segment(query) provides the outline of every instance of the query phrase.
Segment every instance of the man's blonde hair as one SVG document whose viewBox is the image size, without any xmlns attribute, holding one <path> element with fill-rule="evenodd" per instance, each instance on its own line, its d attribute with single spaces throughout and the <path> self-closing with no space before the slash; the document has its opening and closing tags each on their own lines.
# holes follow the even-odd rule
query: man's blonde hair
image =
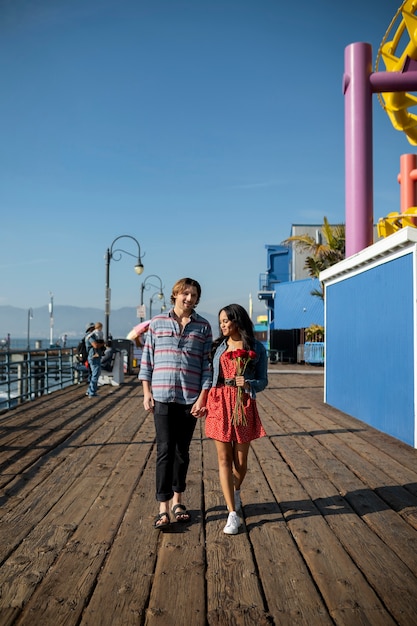
<svg viewBox="0 0 417 626">
<path fill-rule="evenodd" d="M 197 280 L 187 277 L 186 278 L 182 278 L 177 281 L 174 285 L 172 289 L 171 300 L 171 304 L 175 304 L 175 298 L 180 294 L 184 292 L 187 286 L 192 286 L 196 288 L 198 296 L 196 303 L 196 306 L 200 300 L 201 294 L 201 286 Z"/>
</svg>

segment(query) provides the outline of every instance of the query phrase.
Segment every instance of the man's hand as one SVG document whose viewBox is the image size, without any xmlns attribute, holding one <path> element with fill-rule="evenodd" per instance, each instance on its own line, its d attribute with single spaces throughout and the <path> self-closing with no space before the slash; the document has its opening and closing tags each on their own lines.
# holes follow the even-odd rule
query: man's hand
<svg viewBox="0 0 417 626">
<path fill-rule="evenodd" d="M 199 418 L 204 417 L 204 416 L 206 412 L 206 408 L 205 406 L 201 406 L 201 405 L 198 400 L 193 406 L 191 410 L 191 413 L 194 417 Z"/>
<path fill-rule="evenodd" d="M 144 394 L 144 398 L 143 403 L 144 409 L 149 412 L 149 411 L 153 411 L 154 407 L 154 401 L 153 396 L 151 392 L 149 392 Z"/>
</svg>

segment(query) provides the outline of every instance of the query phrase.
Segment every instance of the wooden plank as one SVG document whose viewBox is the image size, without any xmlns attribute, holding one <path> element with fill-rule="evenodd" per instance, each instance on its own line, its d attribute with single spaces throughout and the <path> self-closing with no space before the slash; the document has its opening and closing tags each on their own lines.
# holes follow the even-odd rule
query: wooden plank
<svg viewBox="0 0 417 626">
<path fill-rule="evenodd" d="M 278 481 L 276 471 L 276 453 L 272 444 L 268 456 L 262 456 L 262 468 L 279 503 L 285 519 L 297 545 L 326 604 L 332 618 L 343 626 L 374 623 L 377 615 L 383 624 L 393 623 L 382 604 L 338 539 L 332 532 L 324 519 L 296 476 L 300 475 L 309 476 L 308 459 L 301 453 L 297 444 L 289 437 L 283 436 L 273 439 L 282 455 L 286 451 L 286 457 L 290 456 L 291 448 L 295 446 L 296 454 L 291 454 L 293 466 L 282 464 Z M 269 416 L 262 414 L 262 419 L 267 428 L 276 428 L 276 424 L 272 424 Z"/>
<path fill-rule="evenodd" d="M 227 512 L 219 483 L 217 457 L 214 441 L 208 440 L 203 443 L 205 514 L 207 553 L 207 619 L 210 626 L 221 626 L 227 625 L 251 626 L 255 624 L 262 626 L 271 623 L 257 577 L 257 567 L 254 560 L 248 535 L 243 528 L 238 535 L 230 536 L 223 534 L 223 528 L 226 522 Z"/>
<path fill-rule="evenodd" d="M 330 450 L 335 457 L 339 458 L 342 464 L 348 466 L 357 476 L 380 496 L 390 507 L 399 512 L 405 521 L 417 529 L 417 489 L 413 489 L 413 485 L 417 486 L 417 473 L 410 468 L 411 455 L 409 455 L 409 466 L 405 468 L 402 476 L 399 462 L 384 451 L 380 451 L 373 443 L 367 443 L 365 448 L 362 437 L 348 430 L 341 433 L 334 426 L 334 422 L 323 417 L 316 409 L 299 411 L 286 407 L 290 414 L 295 417 L 300 428 L 308 431 L 313 429 L 319 424 L 324 427 L 320 433 L 315 434 L 324 446 Z M 415 461 L 414 465 L 417 470 L 417 451 L 411 449 Z M 342 439 L 344 445 L 340 446 Z M 412 495 L 415 490 L 416 495 Z"/>
<path fill-rule="evenodd" d="M 380 595 L 398 623 L 412 623 L 417 613 L 417 579 L 411 575 L 409 567 L 412 566 L 415 572 L 417 533 L 401 523 L 401 518 L 395 518 L 395 513 L 390 514 L 390 521 L 397 520 L 393 529 L 385 518 L 385 527 L 388 531 L 385 538 L 390 548 L 363 524 L 358 517 L 352 515 L 353 511 L 335 491 L 334 485 L 322 479 L 315 480 L 319 468 L 319 475 L 323 473 L 324 466 L 328 471 L 329 462 L 324 459 L 326 453 L 318 443 L 321 450 L 316 450 L 315 459 L 321 459 L 322 463 L 314 464 L 304 457 L 303 475 L 312 477 L 303 481 L 304 487 L 323 514 L 329 512 L 328 522 L 343 545 L 374 588 Z M 300 448 L 304 449 L 303 442 L 312 438 L 307 436 L 301 436 L 296 440 L 287 440 L 279 443 L 279 449 L 295 472 L 299 469 Z M 406 552 L 407 540 L 401 548 L 395 535 L 395 531 L 403 531 L 404 535 L 409 534 L 408 556 Z M 388 577 L 381 577 L 381 571 L 390 571 L 391 567 L 396 570 L 395 582 Z M 392 543 L 409 565 L 404 564 L 403 560 L 394 553 Z M 326 446 L 330 438 L 339 439 L 338 436 L 330 435 L 325 437 Z M 349 432 L 342 437 L 351 441 L 352 436 Z M 341 448 L 340 444 L 334 446 L 335 454 Z M 339 511 L 337 515 L 332 515 L 332 509 Z M 351 448 L 343 447 L 352 453 Z M 317 483 L 317 489 L 311 488 Z M 374 467 L 369 470 L 374 474 Z M 385 508 L 381 501 L 380 508 Z M 364 489 L 364 483 L 359 484 Z"/>
<path fill-rule="evenodd" d="M 331 528 L 368 581 L 391 614 L 396 624 L 414 625 L 417 613 L 417 578 L 403 561 L 355 514 L 353 510 L 346 507 L 346 501 L 339 495 L 325 497 L 327 481 L 318 481 L 312 480 L 308 485 L 310 495 L 314 500 Z M 390 575 L 391 571 L 395 571 L 395 575 Z M 384 577 L 380 572 L 387 572 Z M 411 542 L 410 549 L 414 550 Z M 414 563 L 413 570 L 417 569 Z M 417 538 L 415 535 L 414 544 Z"/>
<path fill-rule="evenodd" d="M 26 541 L 22 543 L 12 556 L 0 569 L 3 577 L 1 606 L 8 603 L 13 606 L 20 606 L 28 600 L 36 585 L 43 584 L 43 577 L 72 536 L 72 546 L 76 541 L 76 535 L 83 531 L 82 520 L 89 516 L 93 504 L 103 507 L 103 495 L 112 479 L 107 477 L 115 472 L 114 467 L 118 465 L 121 454 L 126 450 L 122 457 L 125 461 L 129 459 L 128 452 L 133 456 L 132 444 L 129 443 L 138 421 L 132 412 L 129 435 L 123 444 L 123 435 L 127 428 L 122 421 L 120 428 L 115 428 L 115 424 L 112 425 L 112 437 L 104 441 L 101 449 L 96 446 L 84 445 L 79 450 L 85 454 L 91 454 L 90 450 L 94 450 L 94 462 L 84 466 L 87 473 L 80 476 L 51 510 L 38 524 Z M 30 574 L 34 570 L 39 573 L 35 580 Z M 11 584 L 16 578 L 20 581 L 18 587 Z M 33 554 L 33 546 L 38 546 Z M 141 438 L 141 433 L 134 435 Z"/>
<path fill-rule="evenodd" d="M 400 473 L 402 476 L 402 468 L 409 468 L 414 474 L 416 471 L 416 462 L 417 450 L 401 441 L 390 436 L 355 418 L 348 415 L 329 405 L 324 403 L 323 398 L 319 399 L 315 398 L 312 403 L 311 412 L 311 416 L 315 412 L 321 425 L 328 419 L 338 428 L 342 428 L 355 433 L 358 441 L 362 440 L 373 447 L 377 448 L 379 452 L 383 452 L 392 459 L 398 461 L 400 468 Z M 293 390 L 288 390 L 288 393 L 280 394 L 279 401 L 283 400 L 286 404 L 298 409 L 306 398 L 313 390 L 304 388 L 302 397 Z M 273 394 L 277 398 L 278 394 Z"/>
<path fill-rule="evenodd" d="M 350 432 L 350 428 L 343 436 L 344 443 L 373 465 L 390 476 L 396 483 L 401 484 L 405 481 L 413 484 L 417 483 L 417 450 L 405 445 L 401 446 L 402 452 L 402 456 L 407 458 L 408 464 L 404 465 L 401 458 L 394 458 L 390 452 L 398 447 L 392 446 L 393 440 L 391 438 L 391 447 L 389 452 L 383 449 L 378 445 L 381 440 L 385 440 L 386 435 L 382 438 L 375 437 L 369 441 L 363 437 L 363 432 Z M 303 418 L 304 416 L 325 428 L 330 424 L 334 427 L 335 422 L 333 418 L 329 419 L 323 412 L 315 407 L 302 411 L 300 417 Z"/>
<path fill-rule="evenodd" d="M 10 608 L 2 609 L 0 607 L 0 622 L 1 626 L 11 626 L 15 624 L 20 611 L 18 608 L 8 607 Z"/>
<path fill-rule="evenodd" d="M 87 467 L 87 474 L 80 474 L 77 479 L 68 489 L 64 489 L 61 497 L 53 508 L 40 520 L 33 530 L 29 527 L 26 538 L 18 547 L 13 554 L 3 565 L 0 572 L 2 588 L 1 605 L 21 606 L 27 601 L 36 586 L 48 570 L 79 525 L 94 501 L 98 496 L 107 479 L 108 473 L 113 470 L 102 463 L 103 456 L 98 455 L 96 461 L 99 471 L 94 471 L 94 463 Z M 120 430 L 115 434 L 120 441 Z M 34 569 L 37 573 L 36 578 L 31 573 Z M 112 446 L 111 438 L 106 445 Z M 14 581 L 18 579 L 18 586 Z"/>
<path fill-rule="evenodd" d="M 95 403 L 80 396 L 81 387 L 64 393 L 61 400 L 48 396 L 20 408 L 0 424 L 0 443 L 19 444 L 18 433 L 23 433 L 21 459 L 5 477 L 7 486 L 2 493 L 0 544 L 5 560 L 0 570 L 0 624 L 23 624 L 101 626 L 193 624 L 208 626 L 281 624 L 291 626 L 385 624 L 414 625 L 417 572 L 415 514 L 416 451 L 323 403 L 322 375 L 273 375 L 268 389 L 257 397 L 268 437 L 253 442 L 248 474 L 242 492 L 244 525 L 238 536 L 225 536 L 223 530 L 227 514 L 220 488 L 214 443 L 200 435 L 199 424 L 193 441 L 187 502 L 194 515 L 192 525 L 174 525 L 170 533 L 154 531 L 152 524 L 157 507 L 154 497 L 154 444 L 153 419 L 143 411 L 140 385 L 133 379 Z M 42 435 L 45 444 L 36 463 L 30 455 L 31 443 Z M 53 427 L 48 433 L 48 409 L 55 413 Z M 33 425 L 33 433 L 24 435 L 24 423 Z"/>
<path fill-rule="evenodd" d="M 205 553 L 203 537 L 203 522 L 201 510 L 202 496 L 201 465 L 201 422 L 198 421 L 190 450 L 191 459 L 184 502 L 192 515 L 192 523 L 173 523 L 170 529 L 162 532 L 156 531 L 160 536 L 160 542 L 153 583 L 146 614 L 145 626 L 167 626 L 206 626 L 205 603 Z"/>
<path fill-rule="evenodd" d="M 366 523 L 373 533 L 379 536 L 413 573 L 417 576 L 417 537 L 416 530 L 409 525 L 399 514 L 392 510 L 378 494 L 379 490 L 374 490 L 365 484 L 325 447 L 319 443 L 321 438 L 306 437 L 298 439 L 298 443 L 314 462 L 322 475 L 327 475 L 334 486 L 356 514 Z M 319 503 L 323 504 L 323 497 Z"/>
<path fill-rule="evenodd" d="M 295 439 L 280 440 L 278 447 L 294 471 L 299 475 L 299 456 L 307 448 L 311 458 L 311 451 L 314 447 L 314 464 L 305 456 L 302 473 L 305 478 L 302 482 L 313 500 L 317 496 L 316 504 L 323 513 L 327 511 L 325 503 L 329 503 L 329 525 L 333 526 L 336 534 L 358 566 L 381 596 L 398 623 L 405 622 L 417 613 L 416 594 L 416 583 L 407 566 L 391 550 L 393 544 L 410 566 L 415 559 L 416 552 L 413 548 L 416 544 L 417 535 L 391 512 L 390 521 L 397 521 L 394 527 L 385 520 L 385 527 L 389 531 L 384 541 L 388 541 L 389 549 L 362 523 L 356 523 L 357 518 L 352 515 L 353 511 L 339 495 L 335 494 L 333 485 L 322 480 L 317 480 L 318 488 L 313 491 L 310 487 L 315 484 L 315 478 L 326 473 L 333 467 L 332 477 L 338 477 L 340 486 L 340 473 L 346 475 L 347 469 L 341 464 L 335 469 L 332 459 L 320 442 L 327 446 L 332 439 L 336 442 L 331 448 L 336 456 L 342 447 L 344 454 L 344 463 L 352 467 L 352 455 L 360 466 L 364 460 L 352 451 L 352 446 L 341 446 L 341 440 L 352 444 L 353 434 L 347 432 L 343 435 L 319 435 L 314 439 L 307 435 L 301 435 Z M 394 532 L 402 531 L 409 536 L 409 554 L 399 545 Z M 297 425 L 308 430 L 313 426 L 302 410 L 297 413 Z M 386 577 L 381 577 L 380 571 L 389 571 L 393 565 L 396 572 L 395 585 Z M 354 486 L 358 489 L 364 489 L 366 484 L 358 480 Z M 366 463 L 372 476 L 375 472 L 374 465 Z M 331 507 L 338 511 L 338 515 L 331 515 Z M 381 500 L 379 508 L 386 509 L 386 505 Z M 408 607 L 403 608 L 404 599 Z M 348 463 L 347 456 L 351 459 Z M 323 497 L 318 497 L 319 492 Z"/>
<path fill-rule="evenodd" d="M 66 546 L 28 602 L 19 621 L 21 625 L 27 624 L 40 623 L 44 626 L 52 626 L 78 623 L 87 600 L 90 596 L 93 586 L 122 520 L 133 490 L 138 481 L 137 466 L 138 445 L 142 440 L 142 435 L 138 432 L 133 442 L 122 442 L 120 446 L 124 450 L 120 459 L 97 498 L 85 516 L 82 523 L 73 534 Z"/>
<path fill-rule="evenodd" d="M 41 419 L 31 420 L 29 424 L 23 424 L 19 426 L 13 421 L 14 443 L 2 440 L 2 453 L 0 459 L 0 487 L 6 487 L 13 476 L 22 472 L 35 463 L 38 459 L 42 459 L 47 451 L 57 447 L 66 441 L 69 432 L 81 427 L 101 412 L 112 407 L 113 396 L 108 395 L 93 403 L 84 396 L 75 399 L 69 405 L 67 396 L 70 392 L 66 392 L 59 405 L 51 406 L 49 412 L 44 412 Z M 74 390 L 71 391 L 74 397 Z"/>
<path fill-rule="evenodd" d="M 308 569 L 295 543 L 272 491 L 263 473 L 262 463 L 269 450 L 268 441 L 260 440 L 251 445 L 257 449 L 250 454 L 248 462 L 249 468 L 248 474 L 242 487 L 242 496 L 246 527 L 254 551 L 260 579 L 267 602 L 268 610 L 276 624 L 323 626 L 333 624 L 322 598 L 312 580 Z M 285 462 L 276 454 L 274 472 L 278 477 L 283 473 L 279 466 Z"/>
<path fill-rule="evenodd" d="M 323 404 L 320 408 L 320 411 L 325 417 L 330 416 L 333 421 L 341 426 L 347 427 L 351 430 L 354 429 L 358 436 L 366 442 L 377 448 L 399 462 L 402 467 L 411 469 L 412 471 L 416 471 L 416 456 L 417 450 L 411 446 L 355 418 L 350 416 L 327 404 Z"/>
<path fill-rule="evenodd" d="M 92 475 L 92 464 L 100 449 L 94 442 L 100 439 L 105 446 L 118 430 L 118 436 L 128 436 L 124 431 L 126 422 L 131 437 L 132 427 L 127 419 L 116 421 L 111 420 L 91 422 L 86 429 L 76 430 L 73 436 L 67 440 L 65 448 L 61 450 L 63 456 L 59 454 L 58 448 L 49 461 L 47 454 L 43 460 L 44 468 L 36 467 L 36 471 L 25 476 L 20 482 L 21 488 L 14 497 L 8 499 L 7 505 L 3 505 L 2 514 L 2 522 L 0 528 L 0 542 L 1 558 L 4 559 L 22 540 L 48 513 L 58 501 L 78 483 L 81 473 L 86 470 Z M 135 422 L 133 428 L 137 428 Z"/>
<path fill-rule="evenodd" d="M 153 580 L 159 540 L 159 533 L 152 528 L 152 520 L 155 514 L 155 453 L 151 453 L 154 436 L 153 419 L 148 419 L 145 426 L 141 431 L 142 443 L 137 460 L 137 470 L 140 477 L 118 531 L 102 569 L 99 573 L 92 595 L 87 604 L 80 621 L 81 626 L 134 626 L 143 622 Z M 148 459 L 144 456 L 149 453 Z"/>
</svg>

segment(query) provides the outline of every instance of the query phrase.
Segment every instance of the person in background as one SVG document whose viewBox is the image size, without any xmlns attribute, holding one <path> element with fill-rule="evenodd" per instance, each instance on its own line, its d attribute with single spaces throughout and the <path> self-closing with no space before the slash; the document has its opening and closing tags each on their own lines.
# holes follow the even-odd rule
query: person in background
<svg viewBox="0 0 417 626">
<path fill-rule="evenodd" d="M 113 359 L 114 353 L 115 355 L 115 350 L 112 345 L 112 341 L 109 339 L 105 345 L 105 350 L 103 355 L 101 358 L 101 369 L 107 371 L 112 371 Z"/>
<path fill-rule="evenodd" d="M 99 322 L 94 325 L 94 330 L 87 335 L 85 340 L 88 353 L 88 361 L 91 372 L 89 383 L 86 395 L 91 398 L 97 396 L 98 379 L 99 379 L 101 368 L 101 354 L 104 348 L 104 341 L 102 329 L 102 324 Z"/>
<path fill-rule="evenodd" d="M 95 340 L 100 347 L 95 351 L 94 357 L 102 357 L 104 349 L 104 339 L 103 326 L 101 322 L 96 322 L 94 326 L 94 334 Z"/>
<path fill-rule="evenodd" d="M 83 337 L 80 341 L 77 347 L 76 355 L 75 356 L 76 363 L 73 368 L 78 372 L 79 377 L 79 381 L 90 381 L 91 372 L 88 361 L 88 352 L 87 347 L 85 342 L 87 335 L 91 333 L 94 329 L 94 323 L 92 322 L 87 324 L 85 328 L 85 332 Z"/>
<path fill-rule="evenodd" d="M 204 414 L 205 402 L 211 379 L 209 358 L 212 342 L 212 331 L 208 321 L 195 312 L 195 308 L 200 300 L 201 294 L 200 284 L 192 278 L 182 278 L 175 283 L 172 289 L 171 302 L 173 306 L 167 313 L 162 313 L 152 318 L 145 341 L 138 378 L 142 381 L 144 396 L 143 404 L 146 411 L 153 411 L 157 446 L 156 471 L 156 498 L 159 503 L 159 511 L 153 526 L 159 530 L 170 525 L 170 501 L 172 514 L 177 522 L 189 522 L 190 514 L 182 501 L 189 464 L 189 449 L 197 418 Z"/>
<path fill-rule="evenodd" d="M 268 385 L 267 370 L 267 355 L 263 344 L 255 339 L 253 324 L 246 310 L 240 304 L 230 304 L 219 311 L 219 322 L 220 336 L 213 342 L 212 357 L 212 387 L 207 396 L 205 429 L 207 437 L 215 440 L 218 459 L 220 482 L 229 513 L 224 533 L 237 535 L 241 522 L 238 512 L 241 508 L 240 489 L 247 471 L 247 461 L 250 444 L 252 440 L 266 435 L 260 419 L 256 403 L 256 392 L 262 391 Z"/>
</svg>

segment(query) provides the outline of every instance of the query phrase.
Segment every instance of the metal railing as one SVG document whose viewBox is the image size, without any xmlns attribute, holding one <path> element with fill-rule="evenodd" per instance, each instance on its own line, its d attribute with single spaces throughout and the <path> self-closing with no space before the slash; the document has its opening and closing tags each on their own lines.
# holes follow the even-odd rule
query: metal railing
<svg viewBox="0 0 417 626">
<path fill-rule="evenodd" d="M 0 412 L 11 409 L 22 403 L 33 400 L 38 397 L 77 383 L 80 375 L 74 367 L 76 363 L 75 356 L 76 348 L 54 348 L 49 349 L 21 350 L 0 350 Z"/>
<path fill-rule="evenodd" d="M 267 291 L 271 289 L 270 284 L 270 278 L 268 274 L 267 273 L 263 273 L 259 275 L 259 291 Z"/>
<path fill-rule="evenodd" d="M 304 359 L 306 363 L 313 364 L 324 364 L 324 352 L 325 346 L 324 342 L 305 342 L 304 347 Z"/>
</svg>

